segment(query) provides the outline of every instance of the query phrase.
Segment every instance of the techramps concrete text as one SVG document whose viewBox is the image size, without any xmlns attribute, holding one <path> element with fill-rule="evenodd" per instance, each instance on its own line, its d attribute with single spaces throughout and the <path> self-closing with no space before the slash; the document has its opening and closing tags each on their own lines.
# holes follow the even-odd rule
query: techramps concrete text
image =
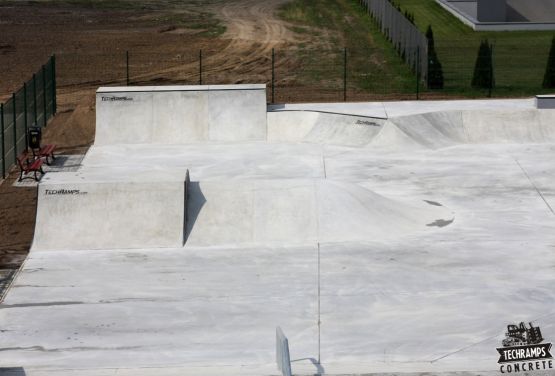
<svg viewBox="0 0 555 376">
<path fill-rule="evenodd" d="M 501 347 L 508 324 L 531 323 L 540 327 L 546 343 L 555 340 L 555 212 L 555 110 L 536 110 L 531 100 L 411 102 L 267 106 L 264 85 L 237 85 L 233 86 L 102 88 L 97 93 L 97 137 L 76 173 L 48 173 L 40 184 L 35 239 L 29 256 L 0 307 L 1 334 L 0 365 L 28 375 L 277 375 L 275 329 L 279 325 L 288 337 L 294 374 L 433 373 L 499 374 L 497 347 Z"/>
</svg>

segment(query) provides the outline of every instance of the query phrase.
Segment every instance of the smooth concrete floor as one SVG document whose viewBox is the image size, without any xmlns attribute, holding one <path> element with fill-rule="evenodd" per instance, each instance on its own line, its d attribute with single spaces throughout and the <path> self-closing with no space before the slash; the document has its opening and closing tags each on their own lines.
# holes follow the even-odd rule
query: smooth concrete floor
<svg viewBox="0 0 555 376">
<path fill-rule="evenodd" d="M 190 168 L 192 182 L 234 179 L 308 179 L 338 181 L 362 187 L 376 194 L 362 204 L 370 207 L 388 204 L 443 210 L 449 214 L 436 224 L 404 216 L 402 210 L 375 212 L 385 225 L 362 241 L 315 242 L 300 245 L 274 244 L 187 245 L 178 249 L 32 252 L 0 309 L 1 335 L 0 364 L 5 367 L 22 367 L 28 375 L 59 374 L 247 374 L 259 375 L 278 374 L 275 364 L 275 328 L 280 325 L 289 339 L 294 374 L 332 374 L 393 372 L 498 372 L 496 347 L 500 347 L 507 324 L 532 321 L 540 326 L 546 341 L 555 341 L 555 163 L 555 144 L 494 145 L 465 145 L 406 153 L 378 152 L 369 149 L 301 144 L 256 144 L 177 147 L 165 163 Z M 104 158 L 133 153 L 133 147 L 111 147 L 90 152 L 84 163 L 89 168 L 102 168 Z M 168 147 L 153 148 L 142 159 L 136 151 L 139 166 L 153 155 L 167 153 Z M 190 231 L 194 232 L 211 224 L 198 219 Z M 414 222 L 399 233 L 394 223 Z M 349 218 L 333 218 L 339 227 Z"/>
</svg>

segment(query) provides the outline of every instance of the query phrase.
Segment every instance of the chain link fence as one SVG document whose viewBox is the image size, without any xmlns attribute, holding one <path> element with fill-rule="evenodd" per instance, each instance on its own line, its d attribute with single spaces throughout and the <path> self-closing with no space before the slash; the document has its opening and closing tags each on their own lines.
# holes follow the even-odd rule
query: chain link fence
<svg viewBox="0 0 555 376">
<path fill-rule="evenodd" d="M 386 55 L 378 48 L 352 50 L 340 48 L 334 49 L 279 49 L 242 54 L 225 51 L 192 51 L 169 55 L 145 52 L 121 51 L 111 54 L 64 53 L 57 55 L 58 69 L 58 87 L 61 92 L 81 96 L 84 89 L 89 91 L 100 86 L 135 85 L 177 85 L 263 83 L 268 85 L 268 103 L 393 100 L 462 97 L 495 97 L 528 96 L 546 92 L 550 90 L 541 88 L 550 46 L 540 42 L 520 45 L 492 41 L 494 86 L 490 88 L 476 88 L 471 85 L 480 42 L 464 40 L 450 42 L 436 41 L 436 51 L 442 66 L 444 86 L 440 89 L 428 89 L 425 78 L 402 61 L 402 57 L 395 52 Z"/>
<path fill-rule="evenodd" d="M 11 166 L 15 164 L 18 155 L 27 149 L 27 131 L 30 126 L 46 127 L 48 121 L 56 112 L 56 78 L 55 57 L 53 56 L 18 90 L 4 103 L 0 103 L 0 166 L 3 178 L 5 178 Z"/>
</svg>

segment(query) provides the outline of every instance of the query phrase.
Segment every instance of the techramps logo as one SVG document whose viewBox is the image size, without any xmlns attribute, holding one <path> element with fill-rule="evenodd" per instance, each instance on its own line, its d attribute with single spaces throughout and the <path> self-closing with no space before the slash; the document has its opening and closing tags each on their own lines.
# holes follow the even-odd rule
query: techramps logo
<svg viewBox="0 0 555 376">
<path fill-rule="evenodd" d="M 134 101 L 134 98 L 126 96 L 102 96 L 101 99 L 104 102 L 121 102 Z"/>
<path fill-rule="evenodd" d="M 45 191 L 45 195 L 48 196 L 54 195 L 61 196 L 67 196 L 82 195 L 86 195 L 88 192 L 81 191 L 80 189 L 56 189 L 54 190 L 50 189 L 46 189 Z"/>
<path fill-rule="evenodd" d="M 534 327 L 530 322 L 528 328 L 523 321 L 518 325 L 508 325 L 504 340 L 502 342 L 503 347 L 497 349 L 500 355 L 498 362 L 501 373 L 513 373 L 537 371 L 553 369 L 553 358 L 550 352 L 552 345 L 551 343 L 542 343 L 544 339 L 539 327 Z"/>
</svg>

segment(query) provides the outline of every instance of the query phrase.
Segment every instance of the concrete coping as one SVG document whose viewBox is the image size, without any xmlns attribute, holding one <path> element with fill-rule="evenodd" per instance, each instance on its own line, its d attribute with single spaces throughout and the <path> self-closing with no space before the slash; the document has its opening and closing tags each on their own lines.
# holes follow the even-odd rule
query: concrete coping
<svg viewBox="0 0 555 376">
<path fill-rule="evenodd" d="M 157 183 L 162 182 L 171 183 L 188 181 L 189 170 L 185 168 L 166 170 L 159 170 L 147 169 L 138 171 L 134 169 L 119 167 L 121 168 L 107 167 L 105 168 L 96 168 L 72 172 L 62 172 L 45 175 L 40 181 L 40 185 L 57 184 L 84 184 L 137 183 Z"/>
<path fill-rule="evenodd" d="M 555 109 L 555 94 L 548 94 L 546 95 L 536 95 L 536 99 L 535 100 L 537 109 Z"/>
<path fill-rule="evenodd" d="M 179 85 L 157 86 L 135 86 L 105 87 L 100 87 L 97 89 L 97 93 L 106 93 L 129 92 L 157 92 L 180 91 L 222 91 L 245 90 L 266 90 L 266 84 L 238 84 L 236 85 Z"/>
</svg>

